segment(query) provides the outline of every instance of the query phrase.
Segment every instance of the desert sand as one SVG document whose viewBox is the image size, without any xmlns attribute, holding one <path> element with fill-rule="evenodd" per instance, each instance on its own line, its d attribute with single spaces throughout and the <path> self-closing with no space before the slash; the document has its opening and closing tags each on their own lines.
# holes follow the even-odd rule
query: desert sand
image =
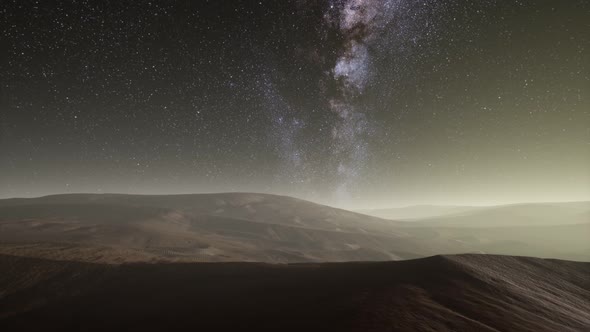
<svg viewBox="0 0 590 332">
<path fill-rule="evenodd" d="M 484 255 L 456 255 L 395 262 L 301 264 L 294 265 L 250 263 L 144 263 L 113 265 L 60 261 L 0 255 L 0 328 L 4 331 L 34 330 L 57 331 L 158 331 L 181 330 L 230 331 L 242 330 L 271 331 L 587 331 L 590 323 L 590 263 L 572 262 L 531 258 Z"/>
</svg>

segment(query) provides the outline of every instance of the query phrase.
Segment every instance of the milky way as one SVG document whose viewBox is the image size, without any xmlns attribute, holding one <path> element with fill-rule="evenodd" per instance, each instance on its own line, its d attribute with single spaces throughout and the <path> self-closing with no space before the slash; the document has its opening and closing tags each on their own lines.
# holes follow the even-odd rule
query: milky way
<svg viewBox="0 0 590 332">
<path fill-rule="evenodd" d="M 365 136 L 369 134 L 371 129 L 364 113 L 357 110 L 355 106 L 355 98 L 364 92 L 367 84 L 371 77 L 371 63 L 369 46 L 375 41 L 377 35 L 389 22 L 392 18 L 392 11 L 398 1 L 392 0 L 383 1 L 377 0 L 351 0 L 347 1 L 332 1 L 326 16 L 326 22 L 339 29 L 344 38 L 342 48 L 333 69 L 330 73 L 339 84 L 338 95 L 329 101 L 330 111 L 337 113 L 338 121 L 332 129 L 333 147 L 333 154 L 339 158 L 337 172 L 341 179 L 336 190 L 337 197 L 341 200 L 349 198 L 350 187 L 357 180 L 366 160 L 368 152 L 367 142 Z"/>
<path fill-rule="evenodd" d="M 67 192 L 178 193 L 241 191 L 283 194 L 346 207 L 424 203 L 477 204 L 496 203 L 509 197 L 514 201 L 588 198 L 589 87 L 588 66 L 590 3 L 586 0 L 488 0 L 237 0 L 37 1 L 5 0 L 0 11 L 0 47 L 6 56 L 0 57 L 0 197 L 29 196 Z"/>
</svg>

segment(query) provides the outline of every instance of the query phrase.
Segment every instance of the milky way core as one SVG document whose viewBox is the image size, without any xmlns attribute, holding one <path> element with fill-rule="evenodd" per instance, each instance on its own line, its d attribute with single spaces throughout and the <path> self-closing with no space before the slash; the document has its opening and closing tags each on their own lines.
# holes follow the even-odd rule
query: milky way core
<svg viewBox="0 0 590 332">
<path fill-rule="evenodd" d="M 345 200 L 350 198 L 350 188 L 358 179 L 368 157 L 368 150 L 366 136 L 370 134 L 371 129 L 365 114 L 355 107 L 355 98 L 363 93 L 371 76 L 372 69 L 369 48 L 379 33 L 389 22 L 392 18 L 391 12 L 397 1 L 393 0 L 382 1 L 376 0 L 350 0 L 348 1 L 332 1 L 326 14 L 326 21 L 339 30 L 343 37 L 342 47 L 339 51 L 339 55 L 333 69 L 330 73 L 337 82 L 338 86 L 338 94 L 329 102 L 330 110 L 337 114 L 338 118 L 332 129 L 333 147 L 333 154 L 338 157 L 337 172 L 341 179 L 336 189 L 336 195 L 338 200 Z"/>
</svg>

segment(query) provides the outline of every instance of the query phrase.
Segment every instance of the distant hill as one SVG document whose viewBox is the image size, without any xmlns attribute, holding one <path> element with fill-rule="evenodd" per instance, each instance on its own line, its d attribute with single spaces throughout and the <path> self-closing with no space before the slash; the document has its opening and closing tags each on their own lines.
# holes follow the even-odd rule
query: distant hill
<svg viewBox="0 0 590 332">
<path fill-rule="evenodd" d="M 58 195 L 29 199 L 0 200 L 0 243 L 4 243 L 4 250 L 0 244 L 0 252 L 27 255 L 39 254 L 43 257 L 55 259 L 78 257 L 83 260 L 110 262 L 140 261 L 151 260 L 300 262 L 315 261 L 395 260 L 435 254 L 442 248 L 447 252 L 460 252 L 466 249 L 454 243 L 447 241 L 426 246 L 417 243 L 393 222 L 284 196 L 243 193 L 148 196 L 136 195 L 86 194 Z"/>
<path fill-rule="evenodd" d="M 481 207 L 471 206 L 450 206 L 428 205 L 417 205 L 413 206 L 395 208 L 375 209 L 356 210 L 356 212 L 381 218 L 393 220 L 411 220 L 460 214 L 466 212 L 479 209 Z"/>
<path fill-rule="evenodd" d="M 590 263 L 585 263 L 517 257 L 482 255 L 441 256 L 397 262 L 272 265 L 256 263 L 194 263 L 109 265 L 48 260 L 0 255 L 0 331 L 166 331 L 175 330 L 230 331 L 393 331 L 586 331 L 590 324 Z"/>
<path fill-rule="evenodd" d="M 399 223 L 410 227 L 405 230 L 416 238 L 425 241 L 445 239 L 458 242 L 481 253 L 487 253 L 544 257 L 555 257 L 586 261 L 590 260 L 590 202 L 568 202 L 566 203 L 539 203 L 507 205 L 491 207 L 479 207 L 439 209 L 444 215 L 412 220 L 405 224 Z"/>
<path fill-rule="evenodd" d="M 585 202 L 543 203 L 535 203 L 489 206 L 449 206 L 421 205 L 399 208 L 368 210 L 361 210 L 357 212 L 386 219 L 399 220 L 420 221 L 422 225 L 483 227 L 541 225 L 558 225 L 586 223 L 590 222 L 590 201 Z"/>
<path fill-rule="evenodd" d="M 571 225 L 567 223 L 583 220 L 587 205 L 554 205 L 509 206 L 472 210 L 444 217 L 406 221 L 387 220 L 284 196 L 247 193 L 223 193 L 191 195 L 160 195 L 80 194 L 56 195 L 37 198 L 0 200 L 0 254 L 67 260 L 108 263 L 181 261 L 188 262 L 252 261 L 277 263 L 343 261 L 381 261 L 410 259 L 438 254 L 483 253 L 533 256 L 577 260 L 590 260 L 590 223 Z"/>
<path fill-rule="evenodd" d="M 418 224 L 428 226 L 455 226 L 478 227 L 501 227 L 524 226 L 549 226 L 583 224 L 590 223 L 590 202 L 569 202 L 565 203 L 540 203 L 520 204 L 473 208 L 460 213 L 448 214 L 426 218 L 421 218 Z"/>
</svg>

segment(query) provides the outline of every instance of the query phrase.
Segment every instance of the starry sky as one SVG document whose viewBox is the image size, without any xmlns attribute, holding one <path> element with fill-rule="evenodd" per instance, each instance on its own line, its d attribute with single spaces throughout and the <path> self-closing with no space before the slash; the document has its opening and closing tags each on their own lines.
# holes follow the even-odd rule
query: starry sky
<svg viewBox="0 0 590 332">
<path fill-rule="evenodd" d="M 0 8 L 0 198 L 25 197 L 68 192 L 165 194 L 237 191 L 284 194 L 347 208 L 390 207 L 417 204 L 491 204 L 538 201 L 590 200 L 590 3 L 585 0 L 485 0 L 325 0 L 73 1 L 6 1 Z"/>
</svg>

